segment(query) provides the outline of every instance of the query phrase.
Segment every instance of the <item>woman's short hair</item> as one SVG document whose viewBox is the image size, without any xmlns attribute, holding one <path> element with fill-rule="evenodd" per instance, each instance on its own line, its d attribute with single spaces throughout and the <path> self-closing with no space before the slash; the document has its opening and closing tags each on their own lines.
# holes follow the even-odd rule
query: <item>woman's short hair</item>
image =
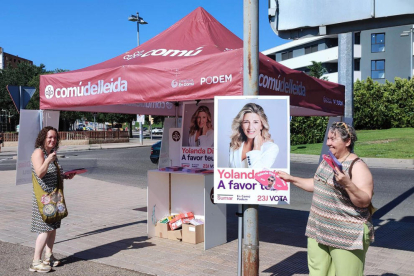
<svg viewBox="0 0 414 276">
<path fill-rule="evenodd" d="M 55 128 L 51 126 L 46 126 L 40 131 L 37 137 L 35 144 L 35 148 L 44 148 L 44 143 L 46 139 L 48 131 L 52 130 L 56 132 L 57 136 L 57 139 L 55 148 L 56 150 L 59 148 L 60 138 L 59 133 L 56 128 Z"/>
<path fill-rule="evenodd" d="M 346 142 L 350 139 L 351 142 L 348 148 L 349 148 L 351 152 L 353 152 L 355 143 L 357 140 L 356 132 L 354 128 L 350 125 L 349 125 L 344 122 L 335 122 L 330 126 L 329 131 L 335 133 L 337 130 L 337 132 L 340 136 L 343 142 Z"/>
<path fill-rule="evenodd" d="M 197 122 L 197 118 L 200 112 L 205 112 L 207 116 L 207 126 L 210 130 L 212 127 L 212 121 L 211 114 L 208 107 L 203 105 L 201 107 L 200 105 L 192 116 L 189 134 L 192 135 L 198 131 L 199 129 Z"/>
<path fill-rule="evenodd" d="M 260 105 L 253 103 L 249 103 L 244 106 L 233 120 L 231 128 L 232 128 L 232 133 L 230 137 L 231 139 L 230 146 L 233 150 L 237 150 L 243 142 L 247 141 L 247 138 L 243 131 L 242 126 L 243 119 L 245 114 L 251 113 L 255 113 L 260 117 L 263 128 L 262 135 L 265 141 L 269 141 L 274 142 L 271 138 L 271 134 L 269 132 L 269 126 L 267 117 L 263 109 Z"/>
</svg>

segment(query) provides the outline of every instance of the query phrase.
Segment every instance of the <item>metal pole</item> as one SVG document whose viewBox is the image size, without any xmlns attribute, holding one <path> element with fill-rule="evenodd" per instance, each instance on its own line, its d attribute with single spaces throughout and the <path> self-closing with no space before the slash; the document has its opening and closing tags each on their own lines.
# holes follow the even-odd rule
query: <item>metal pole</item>
<svg viewBox="0 0 414 276">
<path fill-rule="evenodd" d="M 258 5 L 259 0 L 244 0 L 244 13 L 243 36 L 243 95 L 258 95 L 259 93 L 258 81 L 259 73 L 259 64 L 258 31 L 259 31 L 258 16 L 259 12 Z M 258 227 L 258 205 L 247 205 L 244 211 L 243 217 L 244 231 L 243 261 L 243 275 L 255 276 L 259 274 L 259 250 Z"/>
<path fill-rule="evenodd" d="M 140 45 L 139 32 L 139 14 L 137 11 L 137 45 L 139 46 Z"/>
<path fill-rule="evenodd" d="M 244 205 L 240 204 L 238 206 L 238 238 L 238 274 L 236 275 L 241 276 L 242 272 L 242 250 L 243 224 L 243 206 Z"/>
<path fill-rule="evenodd" d="M 413 39 L 412 41 L 413 33 L 413 28 L 410 28 L 410 76 L 409 74 L 410 78 L 411 79 L 413 75 Z"/>
<path fill-rule="evenodd" d="M 141 145 L 143 145 L 143 127 L 142 122 L 140 117 L 139 124 L 140 133 L 139 136 L 140 137 L 139 140 Z M 139 14 L 137 11 L 137 43 L 138 47 L 140 45 L 139 32 Z M 137 118 L 138 120 L 138 115 Z"/>
<path fill-rule="evenodd" d="M 345 86 L 345 118 L 353 118 L 354 111 L 353 96 L 354 72 L 354 33 L 350 32 L 351 33 L 339 34 L 338 39 L 338 52 L 339 50 L 338 59 L 338 83 Z"/>
</svg>

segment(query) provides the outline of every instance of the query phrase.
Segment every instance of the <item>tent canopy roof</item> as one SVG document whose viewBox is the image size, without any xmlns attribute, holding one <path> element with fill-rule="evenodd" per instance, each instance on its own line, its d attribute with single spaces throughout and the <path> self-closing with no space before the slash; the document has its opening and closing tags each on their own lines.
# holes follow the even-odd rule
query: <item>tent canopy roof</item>
<svg viewBox="0 0 414 276">
<path fill-rule="evenodd" d="M 174 102 L 211 99 L 215 96 L 243 96 L 243 42 L 206 11 L 200 7 L 154 38 L 127 52 L 104 62 L 81 69 L 69 72 L 41 76 L 40 87 L 40 109 L 66 110 L 161 115 L 175 115 Z M 313 78 L 304 73 L 290 69 L 261 54 L 259 54 L 259 95 L 290 95 L 291 114 L 295 116 L 344 115 L 344 86 Z"/>
</svg>

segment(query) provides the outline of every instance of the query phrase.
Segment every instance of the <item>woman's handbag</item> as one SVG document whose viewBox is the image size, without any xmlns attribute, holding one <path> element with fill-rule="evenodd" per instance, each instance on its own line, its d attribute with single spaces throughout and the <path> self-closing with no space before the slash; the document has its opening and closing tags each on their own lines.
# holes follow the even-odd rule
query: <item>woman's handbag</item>
<svg viewBox="0 0 414 276">
<path fill-rule="evenodd" d="M 67 216 L 68 214 L 63 193 L 63 180 L 62 180 L 59 167 L 55 161 L 55 165 L 57 169 L 58 185 L 51 193 L 48 193 L 43 190 L 41 186 L 38 182 L 33 172 L 32 175 L 32 179 L 34 191 L 39 211 L 41 215 L 44 222 L 50 224 L 61 220 Z"/>
</svg>

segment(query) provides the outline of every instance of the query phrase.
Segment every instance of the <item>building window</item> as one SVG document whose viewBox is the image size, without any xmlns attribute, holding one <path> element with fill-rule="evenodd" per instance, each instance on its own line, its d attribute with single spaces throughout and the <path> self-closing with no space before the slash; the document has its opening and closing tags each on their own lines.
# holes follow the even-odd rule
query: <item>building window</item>
<svg viewBox="0 0 414 276">
<path fill-rule="evenodd" d="M 371 63 L 371 78 L 374 79 L 384 79 L 385 77 L 385 60 L 372 60 Z"/>
<path fill-rule="evenodd" d="M 360 59 L 354 59 L 354 71 L 360 71 Z"/>
<path fill-rule="evenodd" d="M 354 43 L 355 45 L 359 45 L 361 44 L 360 41 L 360 32 L 356 32 L 354 35 Z"/>
<path fill-rule="evenodd" d="M 371 52 L 373 53 L 380 52 L 384 52 L 385 50 L 385 33 L 377 33 L 371 35 Z"/>
<path fill-rule="evenodd" d="M 313 53 L 318 51 L 318 45 L 316 44 L 314 45 L 310 45 L 312 46 L 305 47 L 305 54 L 308 54 Z"/>
<path fill-rule="evenodd" d="M 282 61 L 285 60 L 292 58 L 293 58 L 293 51 L 290 51 L 282 53 Z"/>
</svg>

